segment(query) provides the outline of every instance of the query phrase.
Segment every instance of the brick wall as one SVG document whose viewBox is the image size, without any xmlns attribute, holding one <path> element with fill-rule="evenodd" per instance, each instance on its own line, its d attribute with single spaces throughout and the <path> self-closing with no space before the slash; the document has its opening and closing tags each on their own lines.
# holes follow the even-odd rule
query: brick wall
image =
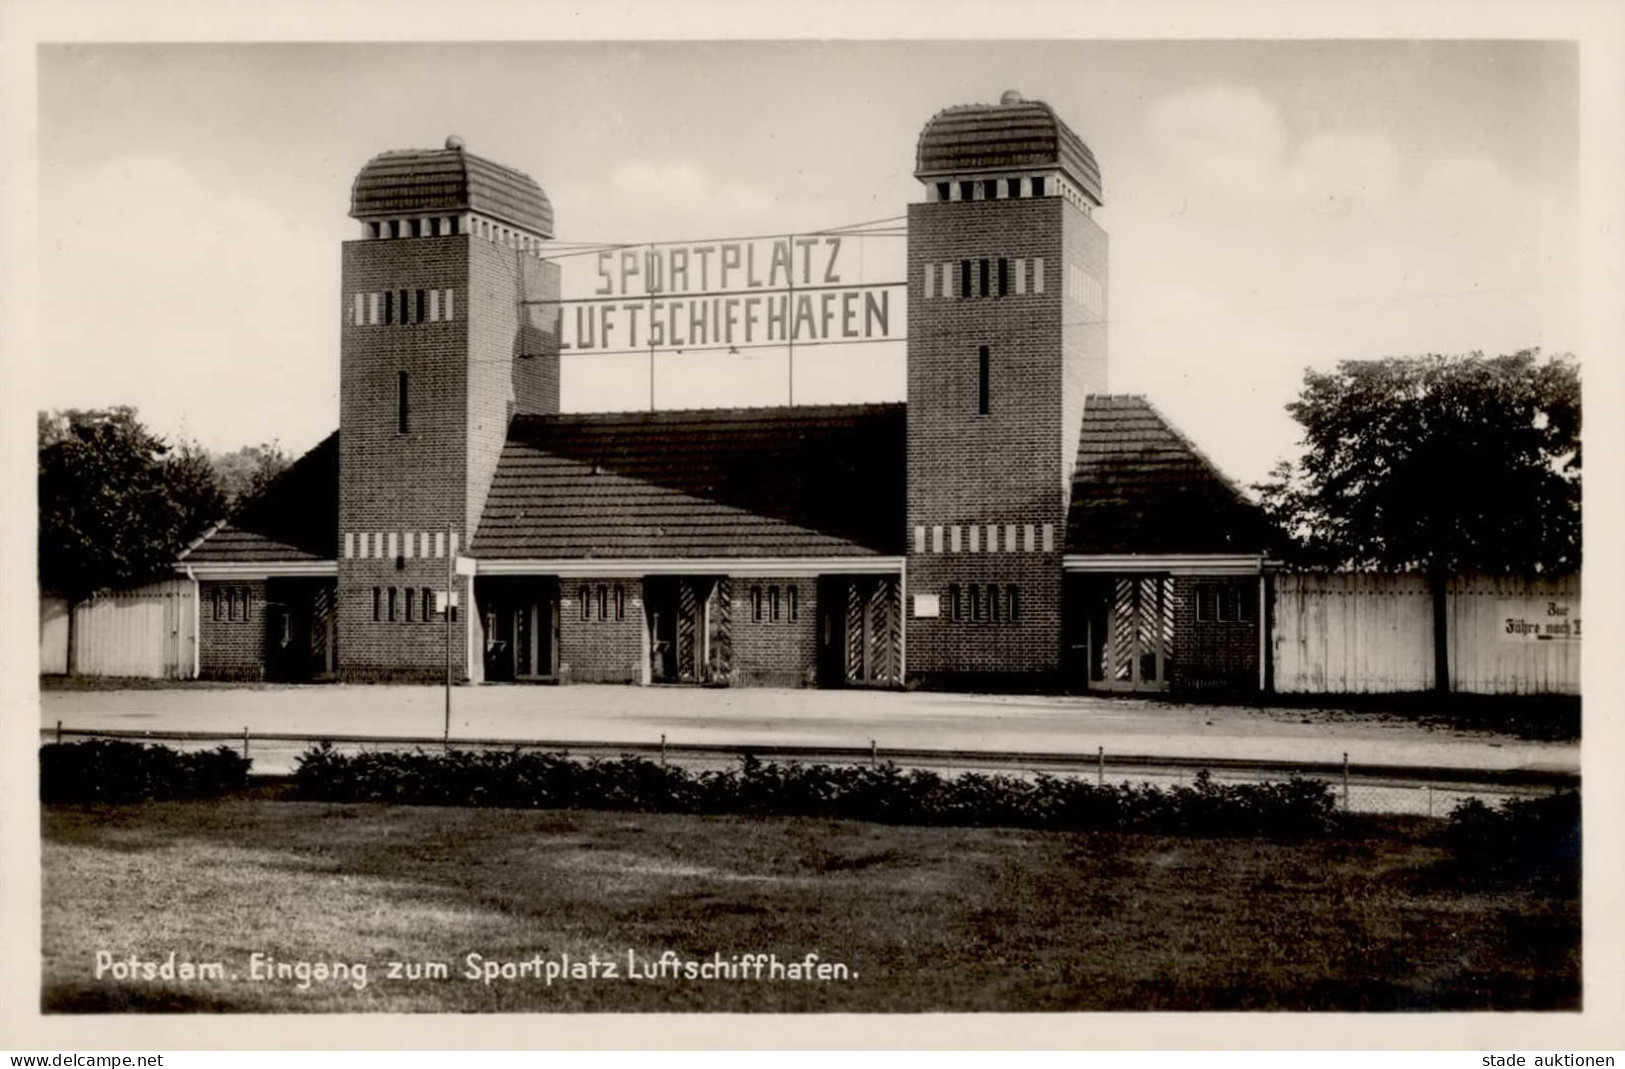
<svg viewBox="0 0 1625 1069">
<path fill-rule="evenodd" d="M 199 581 L 199 634 L 200 677 L 207 679 L 264 679 L 265 673 L 267 595 L 265 580 Z M 237 594 L 237 619 L 229 619 L 227 596 L 228 590 Z M 242 615 L 242 595 L 245 590 L 247 594 L 248 607 L 246 620 Z M 214 609 L 216 595 L 220 600 L 220 617 L 216 619 Z"/>
<path fill-rule="evenodd" d="M 1169 677 L 1173 690 L 1215 690 L 1256 691 L 1259 686 L 1259 578 L 1206 578 L 1174 577 L 1175 612 L 1174 664 Z M 1232 590 L 1250 609 L 1250 620 L 1197 620 L 1197 591 L 1203 587 Z"/>
<path fill-rule="evenodd" d="M 548 309 L 520 302 L 558 298 L 557 266 L 471 235 L 426 238 L 351 241 L 344 245 L 341 350 L 340 526 L 337 623 L 340 678 L 352 680 L 442 678 L 445 658 L 443 624 L 404 621 L 404 592 L 394 622 L 373 619 L 372 589 L 400 589 L 446 589 L 446 556 L 425 555 L 422 538 L 456 534 L 459 550 L 469 546 L 513 413 L 558 410 L 558 348 Z M 411 298 L 419 290 L 451 292 L 451 319 L 438 301 L 439 321 L 379 323 L 355 322 L 355 294 L 406 290 Z M 346 536 L 396 536 L 396 553 L 344 555 Z M 451 644 L 454 676 L 468 678 L 462 613 Z M 408 385 L 408 429 L 399 426 L 399 374 L 405 372 Z M 468 605 L 466 580 L 455 582 L 464 606 Z"/>
<path fill-rule="evenodd" d="M 637 578 L 602 578 L 561 579 L 559 621 L 559 677 L 561 682 L 647 683 L 649 674 L 649 645 L 641 581 Z M 625 591 L 621 619 L 615 619 L 614 593 L 617 585 Z M 589 603 L 588 618 L 583 619 L 580 590 L 586 587 Z M 600 613 L 598 588 L 604 587 L 608 613 Z"/>
<path fill-rule="evenodd" d="M 795 687 L 815 685 L 817 660 L 817 579 L 809 577 L 734 577 L 730 580 L 732 593 L 731 622 L 733 681 L 738 685 Z M 774 620 L 771 607 L 771 593 L 776 587 L 779 597 L 779 617 Z M 757 620 L 753 605 L 753 592 L 761 592 L 761 617 Z M 794 619 L 792 617 L 790 588 L 795 590 Z"/>
<path fill-rule="evenodd" d="M 1082 317 L 1067 296 L 1067 257 L 1083 258 L 1104 282 L 1105 234 L 1062 197 L 914 204 L 909 207 L 908 521 L 908 593 L 942 596 L 945 616 L 922 620 L 906 607 L 908 675 L 926 683 L 994 674 L 1054 674 L 1061 665 L 1061 575 L 1068 474 L 1076 451 L 1083 392 L 1104 377 L 1104 329 L 1072 344 L 1064 320 Z M 956 623 L 946 615 L 949 584 L 992 583 L 1019 587 L 1022 611 L 1018 622 Z M 927 266 L 971 260 L 972 296 L 924 296 Z M 997 262 L 1043 260 L 1043 292 L 1031 284 L 998 297 Z M 989 350 L 989 412 L 980 414 L 980 346 Z M 1024 529 L 1052 530 L 1047 551 L 1040 535 L 1028 550 Z M 985 535 L 987 524 L 1000 525 L 1000 546 L 989 553 Z M 980 265 L 990 261 L 989 297 L 980 296 Z M 1013 523 L 1023 536 L 1015 549 L 1005 546 L 1005 533 Z M 918 552 L 915 530 L 927 528 L 926 552 Z M 977 549 L 971 549 L 969 526 L 979 527 Z M 937 550 L 934 528 L 944 527 L 943 548 Z M 951 531 L 959 528 L 960 549 L 953 549 Z"/>
</svg>

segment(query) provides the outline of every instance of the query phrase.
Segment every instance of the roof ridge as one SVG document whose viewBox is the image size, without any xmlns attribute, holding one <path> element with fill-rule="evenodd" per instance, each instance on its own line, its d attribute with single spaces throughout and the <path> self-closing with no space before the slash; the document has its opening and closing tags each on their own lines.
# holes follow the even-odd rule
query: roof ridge
<svg viewBox="0 0 1625 1069">
<path fill-rule="evenodd" d="M 1162 413 L 1148 397 L 1140 394 L 1140 399 L 1166 430 L 1183 446 L 1201 462 L 1208 472 L 1218 479 L 1239 501 L 1250 506 L 1255 504 L 1224 471 L 1224 470 Z"/>
<path fill-rule="evenodd" d="M 610 410 L 585 412 L 531 413 L 516 413 L 514 420 L 554 420 L 608 418 L 647 420 L 668 416 L 737 415 L 776 413 L 813 413 L 823 411 L 867 411 L 907 407 L 904 401 L 882 402 L 835 402 L 813 405 L 721 406 L 690 408 L 671 408 L 652 410 Z"/>
</svg>

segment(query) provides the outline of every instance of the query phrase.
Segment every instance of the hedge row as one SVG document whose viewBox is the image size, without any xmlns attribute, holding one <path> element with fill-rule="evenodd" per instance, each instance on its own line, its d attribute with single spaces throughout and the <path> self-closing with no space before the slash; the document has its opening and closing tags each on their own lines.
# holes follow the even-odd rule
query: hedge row
<svg viewBox="0 0 1625 1069">
<path fill-rule="evenodd" d="M 181 752 L 162 746 L 111 740 L 90 740 L 81 742 L 45 744 L 40 751 L 40 795 L 43 802 L 116 802 L 216 796 L 245 786 L 251 760 L 224 746 L 212 751 Z"/>
<path fill-rule="evenodd" d="M 1453 808 L 1443 838 L 1463 876 L 1480 881 L 1542 885 L 1564 888 L 1579 885 L 1581 846 L 1580 798 L 1576 791 L 1562 791 L 1544 798 L 1508 799 L 1494 809 L 1473 797 Z"/>
<path fill-rule="evenodd" d="M 1147 785 L 1098 785 L 1087 780 L 1040 775 L 1033 778 L 966 773 L 951 777 L 893 766 L 841 766 L 764 763 L 748 756 L 735 768 L 695 772 L 638 758 L 575 760 L 564 754 L 518 751 L 381 752 L 342 754 L 323 744 L 298 758 L 296 794 L 314 800 L 519 808 L 587 809 L 704 814 L 803 816 L 921 825 L 990 826 L 1083 830 L 1129 830 L 1184 834 L 1305 836 L 1327 833 L 1338 825 L 1333 795 L 1325 784 L 1295 778 L 1281 783 L 1220 785 L 1203 771 L 1192 786 L 1161 789 Z"/>
</svg>

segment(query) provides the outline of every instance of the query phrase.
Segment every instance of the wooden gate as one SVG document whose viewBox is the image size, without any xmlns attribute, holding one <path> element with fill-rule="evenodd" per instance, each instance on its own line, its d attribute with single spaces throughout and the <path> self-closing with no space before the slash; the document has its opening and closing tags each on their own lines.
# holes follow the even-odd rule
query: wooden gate
<svg viewBox="0 0 1625 1069">
<path fill-rule="evenodd" d="M 894 686 L 902 681 L 902 621 L 900 581 L 894 576 L 865 576 L 843 579 L 845 611 L 841 629 L 843 641 L 843 680 L 847 685 Z"/>
<path fill-rule="evenodd" d="M 1087 649 L 1089 686 L 1096 689 L 1135 691 L 1159 691 L 1167 689 L 1174 656 L 1174 600 L 1172 580 L 1166 576 L 1120 575 L 1093 579 L 1086 590 Z"/>
</svg>

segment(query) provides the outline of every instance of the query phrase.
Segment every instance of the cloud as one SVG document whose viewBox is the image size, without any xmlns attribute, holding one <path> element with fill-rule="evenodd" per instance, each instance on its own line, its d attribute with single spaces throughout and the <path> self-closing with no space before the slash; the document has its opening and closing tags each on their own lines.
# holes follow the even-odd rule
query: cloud
<svg viewBox="0 0 1625 1069">
<path fill-rule="evenodd" d="M 616 166 L 610 174 L 611 184 L 618 195 L 631 201 L 631 207 L 656 208 L 705 215 L 720 211 L 734 217 L 748 218 L 761 215 L 773 206 L 774 198 L 765 190 L 751 184 L 718 178 L 701 165 L 691 161 L 657 161 L 631 160 Z"/>
</svg>

